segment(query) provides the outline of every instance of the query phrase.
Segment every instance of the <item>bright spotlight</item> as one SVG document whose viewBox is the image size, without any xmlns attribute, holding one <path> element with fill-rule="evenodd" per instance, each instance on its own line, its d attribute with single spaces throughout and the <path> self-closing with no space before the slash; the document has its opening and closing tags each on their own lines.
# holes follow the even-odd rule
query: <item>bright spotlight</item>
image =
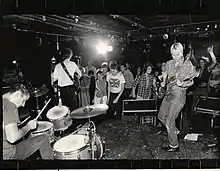
<svg viewBox="0 0 220 171">
<path fill-rule="evenodd" d="M 108 46 L 107 50 L 110 52 L 112 52 L 113 48 L 112 46 Z"/>
<path fill-rule="evenodd" d="M 106 54 L 108 50 L 108 46 L 104 43 L 100 42 L 96 47 L 96 49 L 98 52 L 98 53 L 102 54 Z"/>
<path fill-rule="evenodd" d="M 16 64 L 18 62 L 15 60 L 14 59 L 13 64 Z"/>
</svg>

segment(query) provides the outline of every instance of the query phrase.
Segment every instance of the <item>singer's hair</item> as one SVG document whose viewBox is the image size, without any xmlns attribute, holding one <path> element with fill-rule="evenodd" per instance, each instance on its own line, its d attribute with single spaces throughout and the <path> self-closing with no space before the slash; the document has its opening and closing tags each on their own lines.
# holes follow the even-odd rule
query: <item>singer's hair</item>
<svg viewBox="0 0 220 171">
<path fill-rule="evenodd" d="M 171 46 L 170 50 L 171 54 L 173 51 L 181 51 L 179 52 L 183 53 L 183 47 L 181 43 L 175 43 Z"/>
</svg>

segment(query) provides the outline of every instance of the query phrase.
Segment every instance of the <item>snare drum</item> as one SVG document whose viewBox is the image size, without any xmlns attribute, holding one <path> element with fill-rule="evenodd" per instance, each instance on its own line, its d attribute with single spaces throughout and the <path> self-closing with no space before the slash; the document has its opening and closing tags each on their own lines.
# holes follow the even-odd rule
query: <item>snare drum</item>
<svg viewBox="0 0 220 171">
<path fill-rule="evenodd" d="M 90 149 L 90 144 L 89 137 L 85 135 L 75 134 L 73 135 L 69 135 L 63 138 L 62 138 L 55 143 L 53 147 L 54 151 L 54 157 L 55 159 L 64 160 L 83 160 L 92 159 Z M 103 146 L 100 137 L 96 134 L 95 134 L 94 153 L 95 160 L 96 159 L 100 159 L 103 155 Z"/>
<path fill-rule="evenodd" d="M 69 109 L 65 106 L 56 106 L 54 107 L 48 111 L 47 116 L 47 117 L 53 124 L 54 130 L 57 131 L 63 131 L 65 130 L 72 125 L 72 120 L 69 115 Z"/>
<path fill-rule="evenodd" d="M 53 124 L 50 122 L 43 121 L 39 121 L 38 124 L 37 130 L 31 133 L 31 137 L 40 136 L 38 135 L 43 135 L 43 134 L 48 136 L 51 143 L 52 142 L 54 141 L 54 135 Z"/>
</svg>

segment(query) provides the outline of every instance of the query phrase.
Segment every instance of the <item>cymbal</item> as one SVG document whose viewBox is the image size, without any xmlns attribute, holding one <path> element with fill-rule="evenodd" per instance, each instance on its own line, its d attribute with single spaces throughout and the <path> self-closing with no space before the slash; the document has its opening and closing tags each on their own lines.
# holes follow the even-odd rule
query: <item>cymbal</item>
<svg viewBox="0 0 220 171">
<path fill-rule="evenodd" d="M 42 88 L 35 88 L 33 92 L 32 92 L 34 97 L 39 97 L 45 95 L 47 92 L 48 94 L 49 89 L 45 87 L 40 87 Z"/>
<path fill-rule="evenodd" d="M 95 105 L 85 106 L 77 109 L 73 111 L 70 113 L 70 117 L 74 119 L 84 119 L 94 117 L 102 114 L 106 114 L 105 113 L 108 109 L 108 105 L 102 104 L 97 104 Z"/>
</svg>

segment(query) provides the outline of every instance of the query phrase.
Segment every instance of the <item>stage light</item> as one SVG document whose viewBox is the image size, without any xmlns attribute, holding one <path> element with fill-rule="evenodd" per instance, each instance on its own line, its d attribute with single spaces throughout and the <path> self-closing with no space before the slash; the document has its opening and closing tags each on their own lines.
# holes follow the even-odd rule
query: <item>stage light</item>
<svg viewBox="0 0 220 171">
<path fill-rule="evenodd" d="M 51 60 L 52 64 L 55 64 L 56 62 L 56 60 L 54 56 L 53 57 Z"/>
<path fill-rule="evenodd" d="M 114 51 L 113 50 L 113 47 L 112 46 L 108 46 L 107 50 L 110 52 Z"/>
<path fill-rule="evenodd" d="M 217 28 L 217 24 L 215 24 L 215 30 Z"/>
<path fill-rule="evenodd" d="M 199 26 L 197 29 L 198 30 L 200 30 Z"/>
<path fill-rule="evenodd" d="M 163 37 L 164 39 L 168 39 L 169 35 L 168 37 L 168 34 L 164 34 Z"/>
<path fill-rule="evenodd" d="M 14 59 L 13 64 L 16 64 L 18 62 L 15 60 Z"/>
<path fill-rule="evenodd" d="M 211 26 L 209 25 L 207 25 L 207 28 Z"/>
<path fill-rule="evenodd" d="M 99 42 L 99 43 L 96 47 L 97 52 L 100 54 L 106 54 L 108 50 L 108 48 L 105 43 Z"/>
</svg>

